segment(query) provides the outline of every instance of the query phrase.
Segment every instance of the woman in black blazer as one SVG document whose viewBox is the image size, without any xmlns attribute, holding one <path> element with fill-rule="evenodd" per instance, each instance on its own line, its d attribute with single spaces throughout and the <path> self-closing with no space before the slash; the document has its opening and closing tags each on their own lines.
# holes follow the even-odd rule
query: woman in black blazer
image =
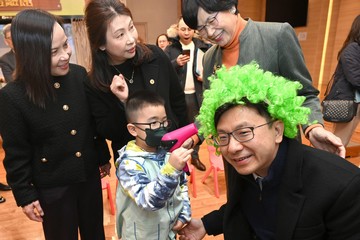
<svg viewBox="0 0 360 240">
<path fill-rule="evenodd" d="M 168 118 L 172 121 L 172 130 L 188 124 L 186 110 L 185 97 L 176 74 L 170 61 L 161 49 L 153 45 L 146 45 L 138 42 L 138 34 L 133 22 L 130 10 L 118 0 L 95 0 L 88 3 L 85 12 L 85 19 L 91 48 L 92 62 L 90 73 L 90 80 L 86 85 L 87 93 L 96 122 L 98 132 L 111 141 L 115 161 L 118 156 L 117 151 L 133 138 L 128 132 L 126 126 L 127 122 L 123 102 L 127 100 L 127 94 L 123 98 L 122 93 L 132 93 L 138 90 L 146 89 L 156 92 L 163 97 L 166 103 L 166 110 Z"/>
<path fill-rule="evenodd" d="M 15 49 L 17 66 L 15 79 L 7 84 L 0 92 L 0 133 L 3 139 L 3 147 L 5 151 L 4 165 L 7 173 L 7 181 L 12 189 L 17 205 L 22 207 L 23 211 L 30 220 L 42 222 L 45 238 L 53 240 L 78 239 L 79 232 L 82 239 L 89 239 L 98 240 L 105 239 L 103 225 L 103 203 L 99 167 L 108 175 L 110 155 L 105 140 L 101 141 L 95 133 L 95 128 L 84 88 L 84 82 L 87 77 L 87 72 L 83 67 L 69 63 L 72 50 L 62 27 L 56 17 L 42 10 L 28 9 L 18 13 L 12 21 L 12 37 Z"/>
</svg>

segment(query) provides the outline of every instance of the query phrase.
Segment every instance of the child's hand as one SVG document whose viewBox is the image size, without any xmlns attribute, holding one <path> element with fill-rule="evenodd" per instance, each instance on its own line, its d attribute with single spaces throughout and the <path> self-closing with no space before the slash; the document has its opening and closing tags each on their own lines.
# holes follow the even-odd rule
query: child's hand
<svg viewBox="0 0 360 240">
<path fill-rule="evenodd" d="M 188 149 L 181 147 L 177 148 L 179 149 L 174 150 L 171 154 L 168 162 L 175 168 L 178 170 L 182 170 L 185 166 L 187 162 L 191 157 L 191 153 L 193 152 L 193 149 Z"/>
<path fill-rule="evenodd" d="M 194 141 L 191 137 L 186 140 L 184 142 L 181 146 L 184 148 L 189 149 L 193 148 L 194 146 Z"/>
<path fill-rule="evenodd" d="M 172 230 L 177 232 L 178 231 L 184 226 L 184 223 L 179 220 L 178 219 L 176 223 L 173 227 Z"/>
</svg>

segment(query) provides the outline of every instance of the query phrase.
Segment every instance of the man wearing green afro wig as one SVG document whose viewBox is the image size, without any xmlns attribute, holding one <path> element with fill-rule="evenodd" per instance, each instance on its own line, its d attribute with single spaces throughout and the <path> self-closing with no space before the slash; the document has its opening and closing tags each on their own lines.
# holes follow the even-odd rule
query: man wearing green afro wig
<svg viewBox="0 0 360 240">
<path fill-rule="evenodd" d="M 296 95 L 301 86 L 298 82 L 290 81 L 259 69 L 255 62 L 241 67 L 235 66 L 228 69 L 223 68 L 217 71 L 210 81 L 210 89 L 204 92 L 204 99 L 197 119 L 201 125 L 199 131 L 206 136 L 211 137 L 212 142 L 222 154 L 227 170 L 227 201 L 223 206 L 199 219 L 192 219 L 190 223 L 179 232 L 181 240 L 201 240 L 206 234 L 211 235 L 224 234 L 224 240 L 248 240 L 252 239 L 277 240 L 305 239 L 309 240 L 336 239 L 341 240 L 360 239 L 360 169 L 337 155 L 301 144 L 295 138 L 298 125 L 307 123 L 310 110 L 302 106 L 304 98 Z"/>
</svg>

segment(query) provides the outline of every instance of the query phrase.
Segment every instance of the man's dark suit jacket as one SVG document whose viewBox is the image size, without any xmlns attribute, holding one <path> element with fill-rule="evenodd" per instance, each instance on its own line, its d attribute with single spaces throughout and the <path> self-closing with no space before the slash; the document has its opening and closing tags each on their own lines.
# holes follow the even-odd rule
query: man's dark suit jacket
<svg viewBox="0 0 360 240">
<path fill-rule="evenodd" d="M 10 51 L 6 53 L 2 56 L 0 58 L 0 67 L 3 73 L 6 84 L 7 83 L 13 80 L 13 76 L 12 75 L 16 67 L 16 63 L 15 56 L 14 52 L 11 49 Z"/>
<path fill-rule="evenodd" d="M 275 240 L 282 240 L 299 239 L 304 240 L 334 239 L 339 240 L 360 240 L 360 169 L 342 158 L 327 152 L 303 145 L 294 140 L 290 140 L 284 168 L 284 173 L 280 185 L 278 200 L 278 210 L 276 223 Z M 237 173 L 233 167 L 228 164 L 228 201 L 219 209 L 204 216 L 202 220 L 208 234 L 216 235 L 223 233 L 226 240 L 245 240 L 256 239 L 245 217 L 241 212 L 240 201 L 245 181 L 243 176 Z"/>
</svg>

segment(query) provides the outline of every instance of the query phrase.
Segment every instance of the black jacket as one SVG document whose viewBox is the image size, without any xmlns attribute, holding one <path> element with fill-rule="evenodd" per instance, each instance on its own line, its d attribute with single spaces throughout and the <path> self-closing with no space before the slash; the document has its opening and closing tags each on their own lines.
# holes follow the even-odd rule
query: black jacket
<svg viewBox="0 0 360 240">
<path fill-rule="evenodd" d="M 354 100 L 354 91 L 356 90 L 360 91 L 360 43 L 353 42 L 348 45 L 343 51 L 340 56 L 337 67 L 334 74 L 334 81 L 328 95 L 324 98 L 330 100 Z"/>
<path fill-rule="evenodd" d="M 99 172 L 99 166 L 109 162 L 110 156 L 105 140 L 98 139 L 95 133 L 95 127 L 84 90 L 84 81 L 87 77 L 86 71 L 83 67 L 71 64 L 69 74 L 51 79 L 54 83 L 57 99 L 54 101 L 50 100 L 46 101 L 46 110 L 42 109 L 34 105 L 25 94 L 24 84 L 18 81 L 12 81 L 0 90 L 0 132 L 2 136 L 5 153 L 4 165 L 7 173 L 7 181 L 11 187 L 18 206 L 24 206 L 38 199 L 36 188 L 43 188 L 64 186 L 87 181 L 89 177 L 93 177 L 95 172 Z M 55 87 L 55 83 L 59 83 L 59 88 Z"/>
<path fill-rule="evenodd" d="M 165 101 L 165 106 L 167 115 L 173 122 L 173 129 L 184 126 L 188 123 L 186 112 L 185 96 L 182 90 L 174 70 L 169 60 L 162 50 L 158 47 L 153 45 L 147 45 L 153 52 L 151 59 L 149 61 L 142 64 L 137 68 L 134 81 L 143 80 L 143 89 L 145 89 L 157 92 Z M 114 161 L 118 156 L 117 152 L 133 138 L 129 133 L 126 126 L 127 122 L 123 105 L 110 90 L 107 93 L 93 88 L 89 80 L 86 84 L 87 95 L 91 106 L 91 111 L 96 120 L 97 128 L 98 132 L 107 139 L 112 140 L 112 148 L 114 155 Z M 141 89 L 134 89 L 133 85 L 128 83 L 129 91 L 133 92 Z M 139 78 L 137 72 L 141 73 Z M 114 68 L 110 65 L 110 69 Z"/>
<path fill-rule="evenodd" d="M 275 240 L 322 240 L 326 239 L 339 240 L 355 240 L 360 239 L 360 190 L 360 171 L 358 167 L 331 153 L 303 145 L 295 140 L 290 139 L 285 159 L 285 164 L 277 196 L 277 208 L 275 236 Z M 241 176 L 235 169 L 226 162 L 228 168 L 227 181 L 228 200 L 221 208 L 206 215 L 202 219 L 207 233 L 213 235 L 224 233 L 224 240 L 251 240 L 256 239 L 250 226 L 242 211 L 246 206 L 240 206 L 243 193 L 247 186 L 245 176 Z"/>
</svg>

